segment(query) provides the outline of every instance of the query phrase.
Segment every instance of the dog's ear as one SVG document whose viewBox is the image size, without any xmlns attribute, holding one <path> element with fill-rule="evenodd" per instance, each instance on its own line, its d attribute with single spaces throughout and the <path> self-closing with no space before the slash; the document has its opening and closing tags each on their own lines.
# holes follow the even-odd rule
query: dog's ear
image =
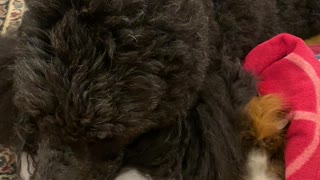
<svg viewBox="0 0 320 180">
<path fill-rule="evenodd" d="M 13 75 L 12 66 L 14 62 L 16 54 L 15 53 L 15 48 L 16 42 L 14 38 L 4 37 L 0 36 L 0 97 L 1 101 L 0 102 L 0 144 L 10 145 L 14 142 L 13 138 L 15 137 L 14 125 L 17 111 L 13 103 L 13 93 L 14 95 L 13 86 Z"/>
<path fill-rule="evenodd" d="M 15 46 L 16 48 L 17 41 L 14 37 L 0 36 L 0 65 L 1 67 L 5 65 L 9 65 L 14 63 L 14 60 L 16 56 L 16 51 Z"/>
<path fill-rule="evenodd" d="M 60 19 L 61 19 L 66 12 L 67 10 L 71 8 L 71 0 L 29 0 L 25 2 L 28 9 L 29 10 L 25 13 L 29 17 L 24 19 L 22 23 L 23 25 L 22 27 L 27 26 L 25 25 L 35 26 L 42 29 L 42 27 L 47 28 L 49 28 L 54 24 Z"/>
<path fill-rule="evenodd" d="M 97 21 L 97 19 L 106 17 L 106 14 L 112 14 L 135 11 L 139 5 L 146 4 L 142 1 L 129 2 L 125 2 L 122 0 L 59 0 L 27 0 L 26 3 L 28 10 L 25 14 L 29 17 L 24 19 L 23 23 L 24 25 L 23 27 L 26 25 L 34 26 L 41 29 L 46 28 L 44 29 L 50 28 L 60 20 L 68 13 L 70 13 L 74 16 L 82 17 L 82 20 L 87 21 L 87 23 L 91 23 Z M 100 16 L 103 12 L 105 16 Z M 136 8 L 130 8 L 134 6 Z"/>
</svg>

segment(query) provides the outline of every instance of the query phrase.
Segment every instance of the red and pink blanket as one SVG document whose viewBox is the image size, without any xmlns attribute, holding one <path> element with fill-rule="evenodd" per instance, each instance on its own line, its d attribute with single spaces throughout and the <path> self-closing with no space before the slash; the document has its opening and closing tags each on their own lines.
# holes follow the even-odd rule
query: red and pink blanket
<svg viewBox="0 0 320 180">
<path fill-rule="evenodd" d="M 289 127 L 287 135 L 287 141 L 285 153 L 286 169 L 286 180 L 320 180 L 320 63 L 315 55 L 316 48 L 314 52 L 305 44 L 303 40 L 288 34 L 281 34 L 256 47 L 247 57 L 244 66 L 246 70 L 252 72 L 259 77 L 260 81 L 258 85 L 258 90 L 261 95 L 272 94 L 280 94 L 287 102 L 291 106 L 293 118 Z"/>
</svg>

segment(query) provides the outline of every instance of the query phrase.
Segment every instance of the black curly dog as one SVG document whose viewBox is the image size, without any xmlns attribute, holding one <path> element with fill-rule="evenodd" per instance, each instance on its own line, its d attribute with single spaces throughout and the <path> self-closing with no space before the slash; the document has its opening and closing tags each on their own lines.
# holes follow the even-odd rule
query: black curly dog
<svg viewBox="0 0 320 180">
<path fill-rule="evenodd" d="M 251 75 L 244 72 L 241 66 L 242 60 L 253 47 L 279 33 L 286 32 L 305 38 L 320 31 L 320 0 L 107 0 L 27 0 L 28 10 L 18 31 L 12 35 L 0 38 L 0 52 L 1 76 L 0 93 L 1 141 L 17 145 L 22 143 L 17 150 L 29 153 L 34 159 L 36 168 L 31 180 L 107 180 L 115 178 L 122 167 L 134 167 L 156 179 L 225 180 L 243 180 L 247 150 L 242 147 L 240 134 L 242 127 L 239 118 L 242 109 L 256 93 L 255 79 Z M 18 131 L 17 135 L 12 135 L 15 123 Z"/>
</svg>

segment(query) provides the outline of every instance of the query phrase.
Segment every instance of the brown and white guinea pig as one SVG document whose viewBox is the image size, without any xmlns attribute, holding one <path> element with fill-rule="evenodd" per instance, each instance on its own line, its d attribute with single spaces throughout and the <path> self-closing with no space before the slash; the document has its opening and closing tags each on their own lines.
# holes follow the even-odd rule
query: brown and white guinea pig
<svg viewBox="0 0 320 180">
<path fill-rule="evenodd" d="M 281 97 L 277 95 L 265 95 L 267 96 L 253 97 L 244 110 L 244 117 L 243 122 L 247 128 L 242 134 L 244 149 L 248 150 L 247 165 L 247 180 L 280 180 L 285 179 L 284 151 L 285 149 L 285 136 L 289 121 L 289 109 Z"/>
</svg>

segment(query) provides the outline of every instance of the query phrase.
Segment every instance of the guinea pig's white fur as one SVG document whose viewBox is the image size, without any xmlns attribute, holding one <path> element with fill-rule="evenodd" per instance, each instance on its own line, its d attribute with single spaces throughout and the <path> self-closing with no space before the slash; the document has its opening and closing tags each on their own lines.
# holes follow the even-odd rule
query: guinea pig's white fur
<svg viewBox="0 0 320 180">
<path fill-rule="evenodd" d="M 278 178 L 270 172 L 268 170 L 268 158 L 267 154 L 263 151 L 259 150 L 253 150 L 249 153 L 246 166 L 247 168 L 247 175 L 245 179 L 248 180 L 281 180 Z"/>
</svg>

